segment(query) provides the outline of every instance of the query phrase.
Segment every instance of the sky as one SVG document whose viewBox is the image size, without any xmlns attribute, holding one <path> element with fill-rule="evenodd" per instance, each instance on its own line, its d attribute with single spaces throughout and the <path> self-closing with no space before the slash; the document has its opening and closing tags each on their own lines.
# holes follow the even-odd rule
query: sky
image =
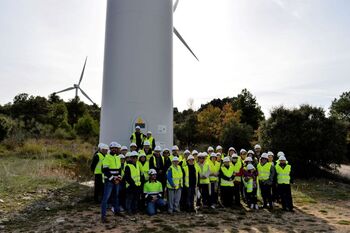
<svg viewBox="0 0 350 233">
<path fill-rule="evenodd" d="M 255 95 L 266 116 L 276 106 L 296 107 L 302 104 L 309 104 L 328 109 L 333 99 L 350 88 L 350 1 L 345 0 L 185 0 L 181 0 L 174 15 L 174 25 L 182 35 L 199 58 L 198 63 L 175 36 L 173 41 L 174 59 L 174 106 L 182 110 L 187 109 L 192 98 L 195 109 L 214 98 L 234 97 L 245 87 Z M 69 87 L 78 82 L 85 56 L 89 56 L 81 87 L 99 106 L 101 102 L 103 71 L 106 0 L 0 0 L 0 104 L 11 102 L 17 93 L 27 93 L 33 95 L 47 96 L 51 93 Z M 73 98 L 75 93 L 71 91 L 59 95 L 66 100 Z M 87 99 L 81 97 L 84 102 L 88 103 Z"/>
</svg>

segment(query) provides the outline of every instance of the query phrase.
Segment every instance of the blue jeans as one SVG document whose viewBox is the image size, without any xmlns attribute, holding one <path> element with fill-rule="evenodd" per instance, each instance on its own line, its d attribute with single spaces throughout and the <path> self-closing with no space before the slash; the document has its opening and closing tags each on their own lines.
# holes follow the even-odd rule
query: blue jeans
<svg viewBox="0 0 350 233">
<path fill-rule="evenodd" d="M 115 196 L 113 204 L 112 202 L 114 209 L 115 213 L 118 212 L 120 212 L 119 201 L 119 184 L 115 184 L 109 181 L 106 181 L 104 185 L 104 193 L 101 205 L 101 214 L 103 219 L 106 215 L 107 207 L 107 203 L 110 196 L 111 196 L 112 190 L 115 190 Z"/>
<path fill-rule="evenodd" d="M 147 204 L 147 214 L 151 216 L 156 214 L 157 212 L 157 207 L 164 207 L 166 204 L 164 200 L 160 198 L 153 202 L 151 201 L 150 200 Z"/>
</svg>

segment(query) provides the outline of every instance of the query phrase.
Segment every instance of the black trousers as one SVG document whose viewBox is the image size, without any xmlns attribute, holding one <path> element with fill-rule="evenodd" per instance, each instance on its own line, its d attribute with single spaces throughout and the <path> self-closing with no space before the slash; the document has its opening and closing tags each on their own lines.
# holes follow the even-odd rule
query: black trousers
<svg viewBox="0 0 350 233">
<path fill-rule="evenodd" d="M 269 207 L 272 208 L 272 196 L 271 192 L 272 190 L 272 186 L 267 184 L 265 184 L 262 182 L 260 182 L 261 195 L 262 195 L 263 202 L 263 206 L 266 207 L 267 207 L 267 204 L 269 204 Z"/>
<path fill-rule="evenodd" d="M 209 206 L 209 184 L 199 184 L 199 190 L 201 194 L 202 205 L 207 206 Z M 200 204 L 200 201 L 199 202 Z"/>
<path fill-rule="evenodd" d="M 94 181 L 94 202 L 96 203 L 100 203 L 102 201 L 104 190 L 104 186 L 102 178 L 102 174 L 95 174 Z"/>
<path fill-rule="evenodd" d="M 211 182 L 210 185 L 210 201 L 209 205 L 213 205 L 218 203 L 218 182 Z"/>
<path fill-rule="evenodd" d="M 187 209 L 187 201 L 188 189 L 187 187 L 183 187 L 182 189 L 180 203 L 180 209 L 186 211 Z"/>
<path fill-rule="evenodd" d="M 186 206 L 188 211 L 192 211 L 195 210 L 194 202 L 196 191 L 196 187 L 189 187 L 187 188 L 186 189 Z"/>
<path fill-rule="evenodd" d="M 233 193 L 235 204 L 236 205 L 240 205 L 240 198 L 241 186 L 241 182 L 235 182 L 234 185 L 233 189 Z"/>
<path fill-rule="evenodd" d="M 225 207 L 231 207 L 233 203 L 233 193 L 234 187 L 226 186 L 220 186 L 221 197 L 222 205 Z"/>
<path fill-rule="evenodd" d="M 281 200 L 282 208 L 285 210 L 293 210 L 293 202 L 291 192 L 291 188 L 290 184 L 278 184 L 278 192 L 280 196 Z"/>
</svg>

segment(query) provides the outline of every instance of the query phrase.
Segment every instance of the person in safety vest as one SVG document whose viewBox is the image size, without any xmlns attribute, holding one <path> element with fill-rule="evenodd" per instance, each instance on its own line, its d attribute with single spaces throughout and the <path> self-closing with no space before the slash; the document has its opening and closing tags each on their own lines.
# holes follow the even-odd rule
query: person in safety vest
<svg viewBox="0 0 350 233">
<path fill-rule="evenodd" d="M 143 190 L 144 185 L 149 179 L 148 172 L 150 168 L 149 167 L 149 163 L 146 159 L 146 157 L 145 153 L 141 150 L 139 152 L 139 158 L 137 162 L 137 165 L 140 171 L 141 175 L 141 190 Z M 139 202 L 139 207 L 142 208 L 145 206 L 145 200 L 143 195 L 141 195 L 140 204 Z"/>
<path fill-rule="evenodd" d="M 167 180 L 168 200 L 168 212 L 169 214 L 173 214 L 175 212 L 180 212 L 180 201 L 183 184 L 183 175 L 182 168 L 178 165 L 179 163 L 179 158 L 175 155 L 172 160 L 172 164 L 169 168 L 167 172 Z"/>
<path fill-rule="evenodd" d="M 221 164 L 217 161 L 217 154 L 213 152 L 213 153 L 210 154 L 210 159 L 208 163 L 209 165 L 210 174 L 209 177 L 210 183 L 209 188 L 210 188 L 209 192 L 210 196 L 210 205 L 212 209 L 215 209 L 217 204 L 218 204 L 218 197 L 219 173 Z"/>
<path fill-rule="evenodd" d="M 222 158 L 225 157 L 225 153 L 224 155 L 222 146 L 218 145 L 216 148 L 216 153 L 221 153 L 219 154 L 223 157 Z M 219 161 L 219 159 L 216 160 Z M 221 157 L 220 160 L 221 161 Z"/>
<path fill-rule="evenodd" d="M 143 149 L 138 151 L 140 153 L 142 153 L 146 155 L 147 162 L 153 154 L 150 142 L 146 140 L 143 143 Z"/>
<path fill-rule="evenodd" d="M 109 146 L 103 143 L 98 144 L 98 149 L 93 156 L 92 162 L 90 167 L 92 172 L 94 173 L 94 203 L 99 204 L 103 196 L 104 184 L 103 186 L 102 167 L 102 163 L 105 157 L 105 156 L 108 152 Z"/>
<path fill-rule="evenodd" d="M 157 180 L 161 182 L 163 188 L 163 192 L 164 191 L 166 184 L 166 173 L 164 157 L 161 154 L 161 148 L 160 146 L 156 146 L 154 150 L 153 154 L 149 161 L 149 168 L 151 169 L 155 169 L 157 173 Z"/>
<path fill-rule="evenodd" d="M 130 147 L 130 152 L 135 151 L 137 151 L 137 147 L 136 143 L 131 143 L 129 147 Z"/>
<path fill-rule="evenodd" d="M 209 185 L 210 181 L 209 177 L 210 173 L 209 164 L 205 161 L 206 159 L 207 154 L 204 152 L 198 154 L 198 162 L 196 165 L 199 171 L 199 190 L 200 194 L 198 199 L 197 202 L 199 207 L 201 201 L 202 207 L 209 207 L 210 202 L 209 197 Z"/>
<path fill-rule="evenodd" d="M 125 181 L 123 178 L 121 182 L 120 181 L 119 196 L 120 210 L 122 213 L 125 209 L 126 204 L 125 199 L 126 186 Z M 121 164 L 121 170 L 122 178 L 124 175 L 124 170 L 126 162 L 125 155 L 121 153 L 119 156 Z M 123 146 L 121 149 L 123 150 Z"/>
<path fill-rule="evenodd" d="M 106 155 L 106 156 L 102 163 L 103 168 L 104 184 L 104 193 L 101 205 L 101 218 L 102 222 L 107 222 L 106 218 L 107 204 L 110 197 L 112 193 L 114 194 L 112 200 L 113 207 L 113 211 L 115 215 L 119 215 L 120 211 L 119 200 L 119 191 L 120 183 L 122 179 L 121 172 L 121 164 L 119 156 L 120 149 L 120 145 L 113 141 L 110 145 L 110 153 Z"/>
<path fill-rule="evenodd" d="M 225 207 L 231 207 L 232 205 L 233 197 L 234 177 L 235 179 L 234 169 L 233 165 L 230 163 L 230 159 L 228 156 L 223 159 L 223 163 L 220 169 L 219 175 L 220 179 L 220 188 L 222 205 Z"/>
<path fill-rule="evenodd" d="M 184 187 L 186 187 L 187 194 L 186 195 L 186 210 L 189 212 L 196 212 L 195 203 L 195 198 L 198 185 L 199 177 L 199 172 L 198 168 L 195 164 L 195 159 L 193 155 L 189 155 L 187 158 L 187 164 L 188 165 L 183 168 L 184 172 Z"/>
<path fill-rule="evenodd" d="M 291 165 L 287 163 L 286 157 L 282 154 L 279 158 L 279 164 L 276 165 L 275 170 L 276 168 L 277 180 L 277 186 L 280 197 L 283 210 L 288 211 L 292 211 L 293 213 L 293 203 L 291 191 Z"/>
<path fill-rule="evenodd" d="M 164 159 L 164 169 L 166 172 L 171 165 L 172 165 L 172 161 L 170 157 L 170 150 L 167 148 L 165 148 L 164 150 L 163 148 L 162 155 Z"/>
<path fill-rule="evenodd" d="M 230 147 L 228 150 L 227 157 L 231 158 L 230 157 L 234 154 L 238 154 L 237 153 L 234 147 Z"/>
<path fill-rule="evenodd" d="M 142 147 L 143 142 L 145 137 L 143 133 L 142 134 L 140 126 L 136 126 L 135 128 L 135 132 L 131 135 L 130 139 L 131 143 L 135 143 L 137 146 L 137 150 L 141 149 Z"/>
<path fill-rule="evenodd" d="M 128 150 L 127 146 L 122 146 L 121 149 L 121 154 L 123 154 L 125 156 L 128 151 Z"/>
<path fill-rule="evenodd" d="M 247 198 L 247 203 L 249 208 L 250 206 L 250 209 L 259 209 L 257 203 L 257 197 L 258 183 L 257 181 L 258 173 L 255 169 L 255 168 L 252 164 L 248 164 L 246 168 L 247 170 L 248 171 L 244 172 L 244 181 Z"/>
<path fill-rule="evenodd" d="M 247 159 L 247 154 L 248 154 L 246 150 L 245 149 L 241 149 L 239 155 L 240 155 L 239 160 L 244 161 L 245 159 L 246 157 Z"/>
<path fill-rule="evenodd" d="M 144 141 L 149 141 L 151 149 L 152 149 L 153 151 L 156 146 L 155 140 L 153 136 L 152 137 L 152 132 L 150 131 L 148 131 L 146 135 L 146 138 L 144 138 Z"/>
<path fill-rule="evenodd" d="M 176 145 L 175 145 L 172 147 L 171 154 L 169 157 L 172 162 L 173 157 L 178 157 L 179 159 L 179 163 L 182 162 L 183 157 L 179 154 L 179 147 Z"/>
<path fill-rule="evenodd" d="M 240 199 L 240 195 L 242 188 L 241 186 L 243 173 L 243 166 L 242 162 L 240 158 L 237 154 L 233 154 L 231 158 L 232 160 L 232 164 L 235 176 L 234 180 L 234 184 L 233 191 L 235 203 L 236 206 L 241 206 Z"/>
<path fill-rule="evenodd" d="M 187 193 L 187 187 L 184 185 L 183 185 L 182 190 L 180 204 L 181 210 L 186 211 L 187 211 Z M 183 156 L 184 156 L 182 160 L 182 161 L 179 162 L 179 166 L 181 166 L 183 170 L 182 170 L 184 174 L 184 169 L 187 165 L 187 159 L 190 154 L 190 152 L 189 150 L 185 150 Z M 185 174 L 183 177 L 183 184 L 185 183 Z"/>
<path fill-rule="evenodd" d="M 195 162 L 196 164 L 198 159 L 198 157 L 197 159 L 198 153 L 198 151 L 197 150 L 193 150 L 192 153 L 191 153 L 194 158 Z"/>
<path fill-rule="evenodd" d="M 148 172 L 149 177 L 149 181 L 148 181 L 144 184 L 143 191 L 145 197 L 146 203 L 147 209 L 146 207 L 147 214 L 151 216 L 156 214 L 158 208 L 163 207 L 167 204 L 165 202 L 162 198 L 163 189 L 162 185 L 157 179 L 157 173 L 155 169 L 150 169 Z"/>
<path fill-rule="evenodd" d="M 261 191 L 261 195 L 263 200 L 263 204 L 262 208 L 267 208 L 268 206 L 271 210 L 273 208 L 272 199 L 272 187 L 273 181 L 275 174 L 275 170 L 274 166 L 270 163 L 268 161 L 268 157 L 267 153 L 263 153 L 260 158 L 260 162 L 257 166 L 258 173 L 259 185 Z"/>
<path fill-rule="evenodd" d="M 257 143 L 254 147 L 254 153 L 255 157 L 257 160 L 258 162 L 260 159 L 260 157 L 262 153 L 262 149 L 260 145 L 258 144 Z"/>
<path fill-rule="evenodd" d="M 213 152 L 214 154 L 214 148 L 211 146 L 209 146 L 207 150 L 206 156 L 207 154 L 205 161 L 208 162 L 210 161 L 210 156 Z"/>
<path fill-rule="evenodd" d="M 124 170 L 124 177 L 126 184 L 126 209 L 128 214 L 133 214 L 137 213 L 138 208 L 138 204 L 140 197 L 141 177 L 141 173 L 139 168 L 137 165 L 138 156 L 138 152 L 134 151 L 133 151 L 126 155 L 131 159 L 127 162 L 127 163 Z"/>
</svg>

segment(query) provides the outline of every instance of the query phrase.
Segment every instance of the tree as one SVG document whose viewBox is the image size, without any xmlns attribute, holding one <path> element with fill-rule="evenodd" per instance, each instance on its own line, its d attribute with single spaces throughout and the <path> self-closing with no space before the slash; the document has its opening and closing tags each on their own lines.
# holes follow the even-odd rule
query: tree
<svg viewBox="0 0 350 233">
<path fill-rule="evenodd" d="M 70 100 L 70 101 L 66 103 L 66 105 L 68 112 L 68 123 L 72 126 L 78 122 L 78 119 L 82 117 L 85 113 L 87 111 L 86 106 L 83 102 L 80 101 L 79 97 L 77 97 Z"/>
<path fill-rule="evenodd" d="M 259 127 L 259 125 L 260 121 L 264 120 L 264 115 L 254 96 L 246 89 L 243 89 L 240 94 L 236 97 L 234 97 L 232 102 L 233 110 L 236 111 L 240 110 L 241 112 L 241 123 L 245 123 L 249 125 L 255 130 Z"/>
<path fill-rule="evenodd" d="M 0 141 L 4 140 L 7 136 L 8 137 L 10 133 L 14 130 L 16 125 L 14 121 L 10 118 L 6 116 L 2 115 L 0 115 Z"/>
<path fill-rule="evenodd" d="M 49 122 L 53 127 L 55 131 L 58 127 L 65 128 L 68 124 L 68 111 L 66 105 L 62 102 L 57 102 L 52 104 L 51 105 L 50 107 L 49 120 L 50 118 Z"/>
<path fill-rule="evenodd" d="M 89 114 L 86 114 L 78 120 L 77 124 L 75 124 L 74 128 L 77 134 L 82 137 L 86 139 L 91 138 L 97 137 L 99 133 L 99 126 L 97 121 L 92 118 Z"/>
<path fill-rule="evenodd" d="M 331 116 L 336 118 L 342 120 L 346 121 L 350 123 L 350 92 L 343 92 L 338 100 L 336 97 L 332 102 L 331 106 L 330 107 L 330 112 Z"/>
<path fill-rule="evenodd" d="M 226 123 L 223 129 L 220 142 L 222 146 L 226 149 L 234 145 L 237 149 L 243 148 L 248 149 L 251 147 L 251 143 L 250 143 L 253 137 L 254 133 L 252 127 L 246 124 L 242 124 L 238 121 L 234 119 L 231 119 L 230 121 Z"/>
<path fill-rule="evenodd" d="M 205 142 L 212 144 L 218 143 L 219 140 L 222 127 L 221 126 L 221 117 L 220 119 L 221 110 L 220 108 L 209 105 L 207 108 L 198 113 L 198 132 L 200 136 L 201 139 Z"/>
<path fill-rule="evenodd" d="M 326 118 L 325 114 L 323 109 L 314 107 L 308 105 L 304 105 L 297 109 L 286 109 L 283 107 L 276 108 L 271 112 L 271 116 L 267 121 L 262 124 L 261 131 L 261 140 L 264 147 L 276 152 L 281 151 L 285 152 L 288 160 L 291 164 L 295 164 L 294 168 L 298 176 L 303 177 L 313 176 L 320 166 L 330 168 L 330 163 L 340 164 L 345 160 L 346 150 L 346 129 L 343 123 L 336 119 Z"/>
</svg>

